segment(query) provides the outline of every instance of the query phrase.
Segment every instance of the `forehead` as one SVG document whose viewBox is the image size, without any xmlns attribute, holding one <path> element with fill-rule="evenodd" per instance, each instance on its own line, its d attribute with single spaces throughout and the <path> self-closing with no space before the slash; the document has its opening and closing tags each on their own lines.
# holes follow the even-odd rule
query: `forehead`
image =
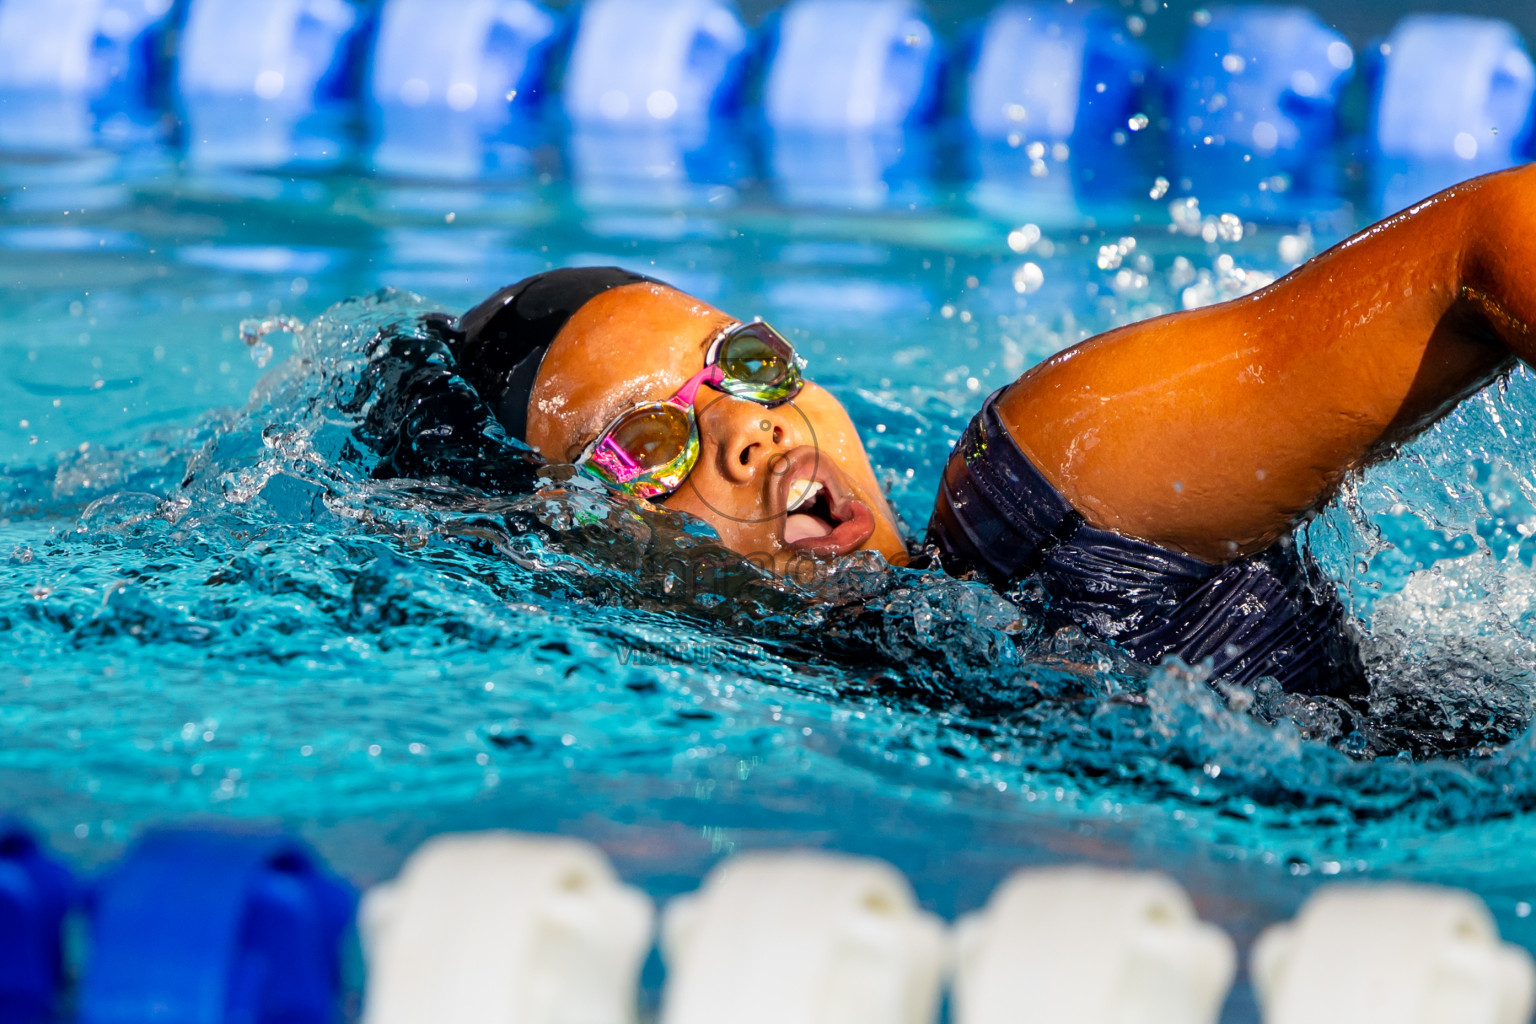
<svg viewBox="0 0 1536 1024">
<path fill-rule="evenodd" d="M 550 460 L 571 458 L 571 448 L 595 435 L 617 413 L 635 401 L 664 399 L 702 367 L 706 348 L 721 329 L 737 321 L 707 303 L 664 285 L 641 281 L 601 293 L 577 311 L 559 332 L 544 359 L 531 396 L 528 419 L 528 440 Z"/>
</svg>

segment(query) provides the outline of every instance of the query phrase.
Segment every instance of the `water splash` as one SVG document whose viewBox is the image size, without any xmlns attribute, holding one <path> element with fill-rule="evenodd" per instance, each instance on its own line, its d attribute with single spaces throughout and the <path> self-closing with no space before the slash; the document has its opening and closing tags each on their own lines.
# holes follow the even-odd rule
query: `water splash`
<svg viewBox="0 0 1536 1024">
<path fill-rule="evenodd" d="M 253 361 L 260 367 L 266 368 L 274 353 L 272 345 L 264 339 L 267 335 L 275 333 L 289 333 L 298 337 L 306 327 L 303 321 L 291 316 L 278 315 L 262 319 L 251 318 L 242 321 L 239 326 L 239 338 L 250 348 Z"/>
<path fill-rule="evenodd" d="M 1027 589 L 1006 600 L 981 584 L 854 558 L 800 580 L 771 576 L 721 550 L 706 527 L 686 517 L 615 502 L 582 479 L 552 470 L 538 493 L 501 498 L 429 482 L 374 480 L 348 407 L 376 333 L 430 308 L 406 293 L 388 292 L 340 304 L 310 324 L 268 319 L 241 337 L 292 332 L 296 350 L 265 373 L 245 405 L 119 448 L 98 446 L 9 472 L 0 499 L 0 538 L 15 584 L 0 600 L 25 698 L 13 705 L 0 768 L 25 773 L 70 772 L 109 795 L 125 819 L 156 817 L 170 801 L 238 806 L 250 813 L 307 814 L 343 794 L 351 811 L 470 799 L 512 780 L 534 789 L 558 784 L 550 768 L 714 778 L 715 766 L 815 756 L 937 806 L 962 793 L 988 793 L 997 813 L 1136 821 L 1151 834 L 1191 838 L 1307 869 L 1391 861 L 1397 837 L 1504 828 L 1536 806 L 1536 760 L 1525 731 L 1536 686 L 1536 577 L 1531 571 L 1535 491 L 1518 455 L 1533 396 L 1524 375 L 1361 479 L 1307 531 L 1307 543 L 1347 586 L 1377 696 L 1368 722 L 1356 723 L 1328 700 L 1211 687 L 1199 666 L 1146 670 L 1075 630 L 1047 631 Z M 935 392 L 908 404 L 871 391 L 855 413 L 926 425 L 922 438 L 878 450 L 930 479 L 945 455 L 954 398 Z M 1425 760 L 1452 749 L 1459 762 Z"/>
</svg>

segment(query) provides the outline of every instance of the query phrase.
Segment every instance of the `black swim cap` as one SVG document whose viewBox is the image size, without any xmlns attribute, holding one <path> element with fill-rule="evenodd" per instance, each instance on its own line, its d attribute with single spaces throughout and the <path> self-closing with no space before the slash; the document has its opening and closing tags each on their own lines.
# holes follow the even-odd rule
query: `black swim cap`
<svg viewBox="0 0 1536 1024">
<path fill-rule="evenodd" d="M 463 315 L 459 325 L 464 340 L 458 358 L 463 375 L 495 412 L 498 420 L 511 436 L 526 442 L 527 410 L 540 365 L 552 341 L 569 319 L 592 298 L 613 288 L 637 282 L 661 283 L 651 278 L 614 267 L 557 269 L 534 275 L 502 289 Z"/>
</svg>

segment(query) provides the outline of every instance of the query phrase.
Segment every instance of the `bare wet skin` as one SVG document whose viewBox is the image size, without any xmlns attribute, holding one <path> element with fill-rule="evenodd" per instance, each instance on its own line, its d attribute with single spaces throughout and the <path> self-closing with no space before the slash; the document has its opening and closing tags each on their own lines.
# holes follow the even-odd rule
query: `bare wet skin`
<svg viewBox="0 0 1536 1024">
<path fill-rule="evenodd" d="M 781 571 L 802 557 L 831 558 L 862 550 L 877 551 L 894 564 L 904 564 L 907 555 L 896 522 L 856 430 L 843 406 L 827 390 L 809 381 L 794 400 L 771 408 L 705 388 L 696 403 L 701 446 L 698 461 L 681 488 L 660 504 L 705 519 L 728 548 Z M 564 327 L 545 357 L 528 409 L 528 441 L 549 459 L 570 462 L 619 413 L 639 402 L 665 400 L 702 367 L 707 348 L 722 329 L 739 321 L 703 302 L 660 284 L 638 283 L 613 289 L 586 303 Z"/>
<path fill-rule="evenodd" d="M 1536 167 L 1478 178 L 1357 234 L 1253 296 L 1131 324 L 1092 338 L 1032 368 L 1005 392 L 997 406 L 1014 439 L 1046 478 L 1093 524 L 1219 564 L 1263 549 L 1322 507 L 1345 477 L 1426 428 L 1518 360 L 1536 356 L 1529 324 L 1536 320 L 1536 290 L 1528 287 L 1536 257 Z M 713 392 L 698 404 L 703 454 L 683 488 L 664 503 L 709 521 L 727 547 L 781 567 L 799 554 L 826 558 L 871 549 L 900 564 L 906 550 L 858 436 L 843 407 L 824 389 L 810 383 L 793 403 L 771 409 Z M 664 399 L 702 365 L 704 349 L 732 317 L 664 285 L 634 284 L 601 295 L 571 319 L 546 358 L 529 412 L 529 440 L 550 459 L 572 459 L 613 415 L 637 401 Z"/>
<path fill-rule="evenodd" d="M 1219 563 L 1265 548 L 1323 505 L 1347 476 L 1417 434 L 1513 364 L 1536 356 L 1529 326 L 1536 316 L 1531 281 L 1536 252 L 1536 169 L 1524 168 L 1473 180 L 1367 229 L 1249 297 L 1136 323 L 1091 339 L 1029 370 L 1003 397 L 999 407 L 1015 439 L 1047 478 L 1094 524 Z"/>
</svg>

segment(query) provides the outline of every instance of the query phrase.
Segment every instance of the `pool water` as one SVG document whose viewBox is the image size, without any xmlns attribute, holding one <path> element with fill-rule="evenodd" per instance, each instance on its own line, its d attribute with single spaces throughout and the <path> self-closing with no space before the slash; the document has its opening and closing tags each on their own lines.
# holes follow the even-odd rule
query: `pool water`
<svg viewBox="0 0 1536 1024">
<path fill-rule="evenodd" d="M 693 888 L 710 863 L 733 850 L 806 844 L 886 857 L 909 875 L 925 905 L 947 916 L 977 906 L 1012 866 L 1073 859 L 1167 870 L 1190 888 L 1203 913 L 1245 941 L 1327 879 L 1387 876 L 1464 885 L 1487 897 L 1507 937 L 1534 947 L 1536 752 L 1526 728 L 1536 690 L 1536 478 L 1528 445 L 1536 387 L 1522 370 L 1348 488 L 1305 534 L 1355 612 L 1379 706 L 1362 738 L 1331 735 L 1327 707 L 1237 693 L 1279 722 L 1267 723 L 1215 697 L 1196 666 L 1145 670 L 1069 631 L 1052 636 L 984 586 L 852 559 L 820 577 L 777 581 L 722 558 L 699 523 L 617 504 L 579 484 L 508 499 L 370 478 L 337 402 L 351 395 L 370 333 L 425 309 L 462 310 L 501 285 L 552 265 L 614 263 L 657 275 L 740 316 L 762 315 L 786 332 L 849 408 L 908 526 L 921 531 L 947 450 L 986 394 L 1045 356 L 1106 327 L 1254 288 L 1376 215 L 1362 196 L 1295 195 L 1261 210 L 1172 194 L 1106 206 L 1061 189 L 1032 194 L 973 184 L 890 191 L 876 204 L 819 208 L 763 186 L 703 188 L 661 198 L 543 177 L 452 187 L 344 176 L 198 174 L 149 153 L 0 165 L 0 409 L 0 558 L 7 558 L 0 799 L 78 863 L 101 864 L 149 822 L 207 817 L 272 820 L 308 836 L 339 870 L 364 883 L 388 876 L 419 841 L 441 830 L 498 827 L 556 830 L 597 840 L 627 876 L 660 898 Z M 272 332 L 248 347 L 240 324 L 265 320 Z M 1253 1019 L 1240 993 L 1225 1020 Z M 1457 743 L 1458 759 L 1415 756 Z"/>
</svg>

